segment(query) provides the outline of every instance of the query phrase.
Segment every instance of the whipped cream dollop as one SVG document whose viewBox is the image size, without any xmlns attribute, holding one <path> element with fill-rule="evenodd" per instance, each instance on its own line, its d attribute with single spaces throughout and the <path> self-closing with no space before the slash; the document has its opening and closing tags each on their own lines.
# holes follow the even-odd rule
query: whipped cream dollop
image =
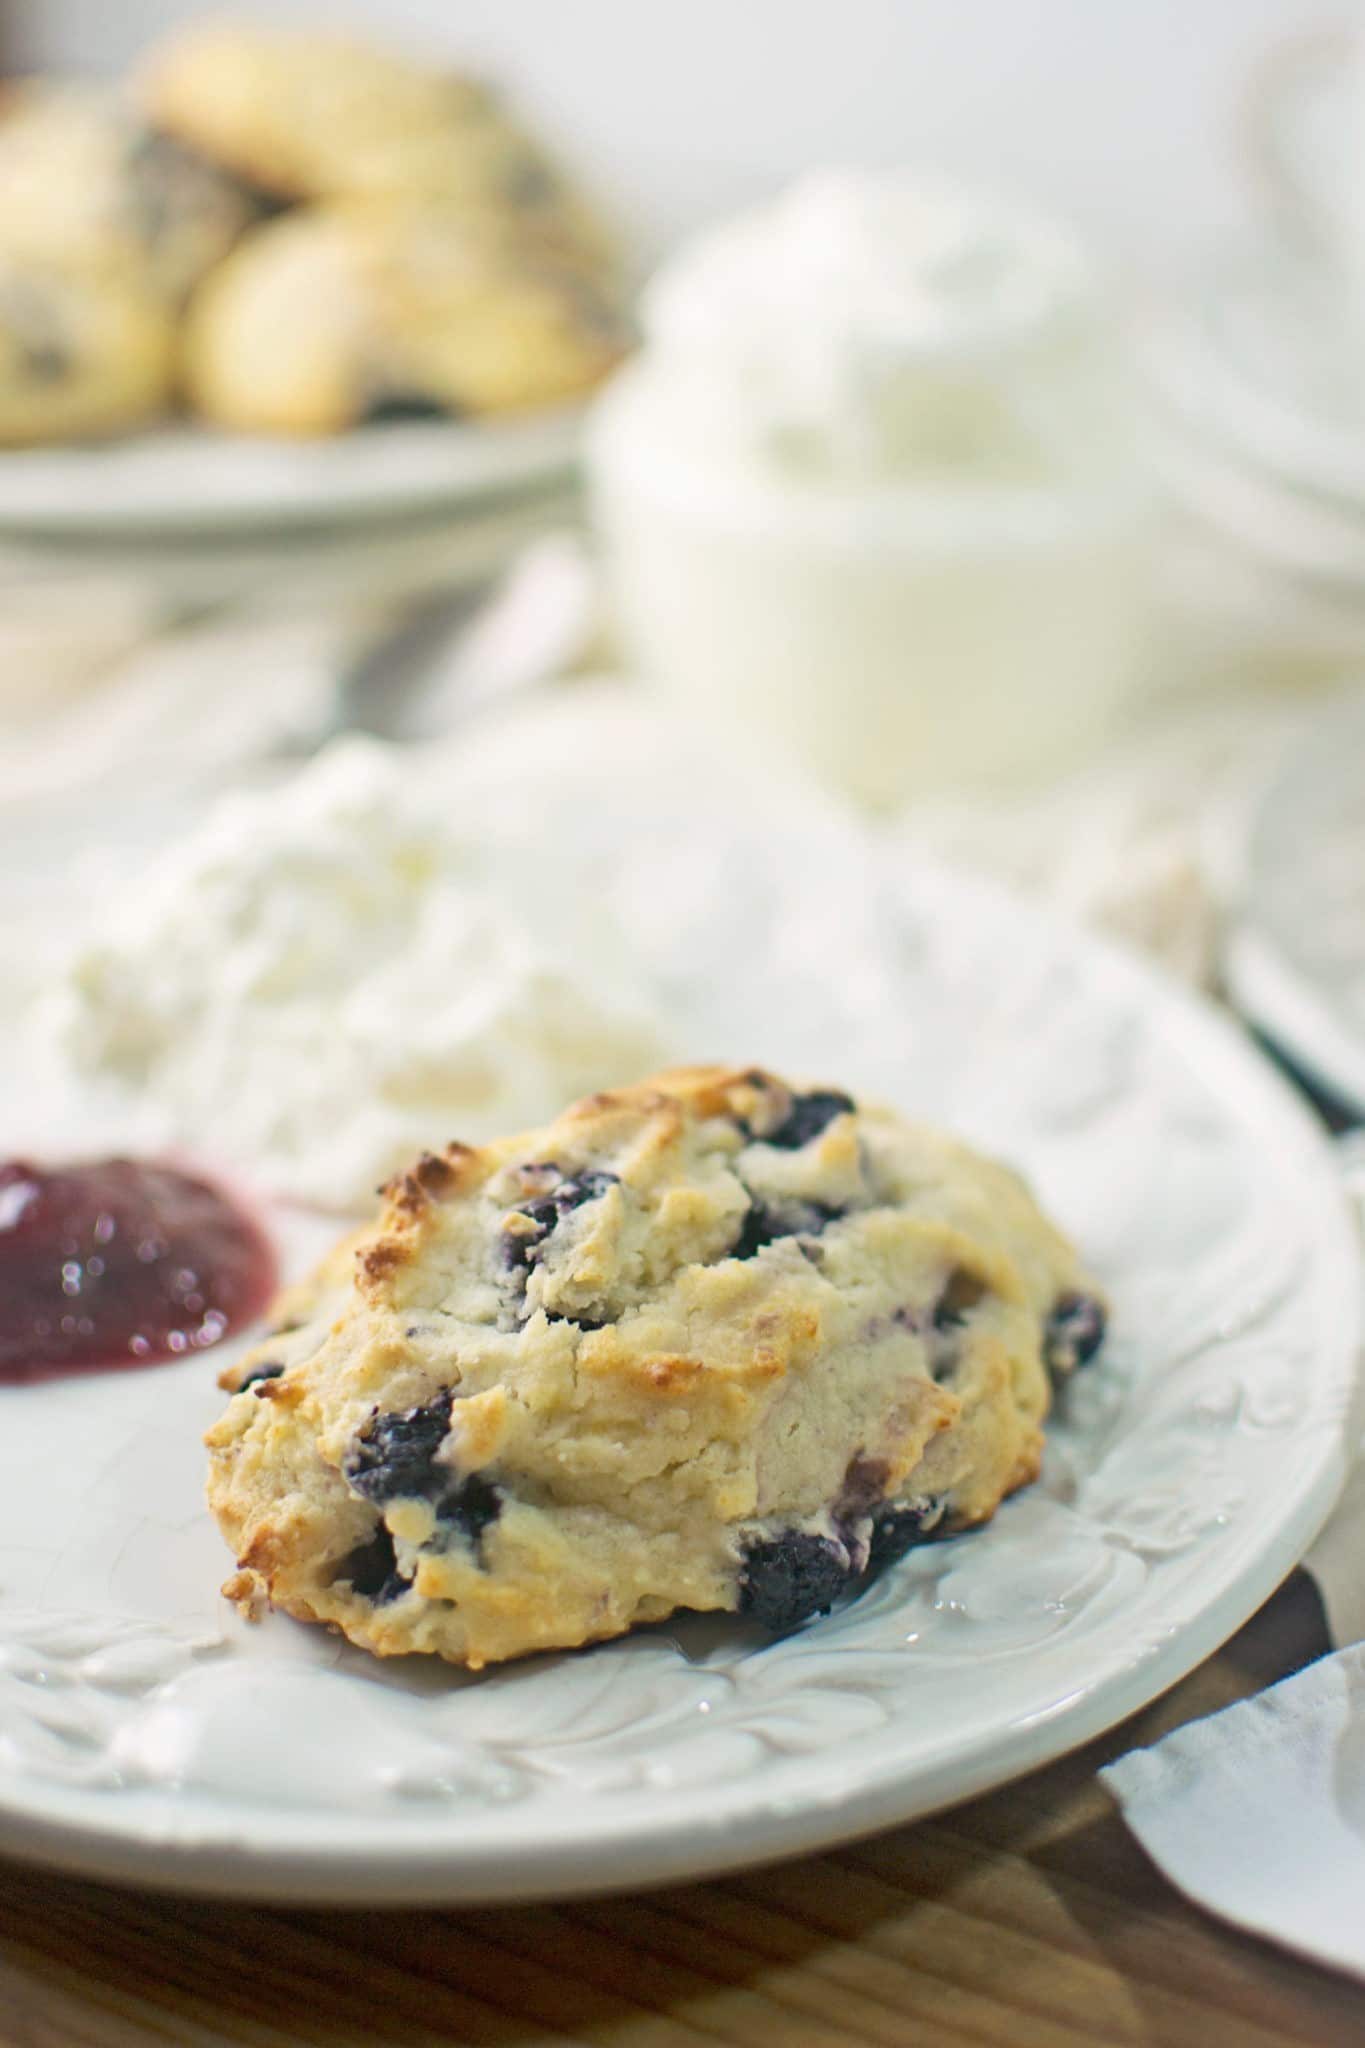
<svg viewBox="0 0 1365 2048">
<path fill-rule="evenodd" d="M 338 1209 L 369 1208 L 376 1182 L 424 1149 L 457 1137 L 474 1140 L 553 1116 L 573 1096 L 647 1073 L 665 1057 L 658 1009 L 604 903 L 561 873 L 546 846 L 493 846 L 449 796 L 439 773 L 416 777 L 397 749 L 348 738 L 282 788 L 227 795 L 185 841 L 160 855 L 49 982 L 35 1006 L 35 1035 L 68 1084 L 94 1086 L 106 1114 L 123 1104 L 140 1141 L 178 1142 L 235 1165 L 274 1193 Z"/>
<path fill-rule="evenodd" d="M 671 385 L 681 433 L 705 429 L 800 471 L 847 473 L 929 467 L 1029 471 L 1058 440 L 1079 442 L 1077 385 L 1090 357 L 1100 291 L 1088 259 L 1064 227 L 1005 201 L 940 178 L 907 173 L 829 171 L 811 175 L 776 198 L 692 239 L 655 277 L 644 296 L 647 364 Z"/>
</svg>

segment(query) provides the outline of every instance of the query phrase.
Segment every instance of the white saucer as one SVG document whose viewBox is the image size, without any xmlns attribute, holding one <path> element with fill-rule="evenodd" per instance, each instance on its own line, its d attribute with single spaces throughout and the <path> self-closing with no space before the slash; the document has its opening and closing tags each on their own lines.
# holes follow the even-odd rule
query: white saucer
<svg viewBox="0 0 1365 2048">
<path fill-rule="evenodd" d="M 1303 1553 L 1337 1494 L 1359 1328 L 1359 1262 L 1329 1154 L 1303 1110 L 1235 1028 L 1120 953 L 974 883 L 923 870 L 883 879 L 884 981 L 863 993 L 869 1022 L 855 1042 L 772 995 L 791 971 L 745 871 L 702 921 L 678 982 L 679 1009 L 705 1052 L 816 1069 L 949 1123 L 1022 1165 L 1113 1292 L 1113 1339 L 1052 1430 L 1044 1477 L 980 1533 L 914 1551 L 859 1601 L 776 1645 L 725 1618 L 684 1622 L 580 1654 L 539 1659 L 472 1679 L 422 1662 L 382 1663 L 278 1616 L 240 1625 L 215 1594 L 229 1560 L 202 1506 L 199 1430 L 219 1409 L 212 1359 L 0 1393 L 0 1852 L 168 1889 L 351 1903 L 525 1899 L 702 1875 L 826 1844 L 923 1814 L 1042 1764 L 1132 1712 L 1201 1661 L 1256 1608 Z M 711 973 L 706 951 L 730 922 L 745 928 L 746 973 Z M 803 902 L 792 902 L 780 943 L 798 943 Z M 820 979 L 838 988 L 838 953 L 820 953 Z"/>
</svg>

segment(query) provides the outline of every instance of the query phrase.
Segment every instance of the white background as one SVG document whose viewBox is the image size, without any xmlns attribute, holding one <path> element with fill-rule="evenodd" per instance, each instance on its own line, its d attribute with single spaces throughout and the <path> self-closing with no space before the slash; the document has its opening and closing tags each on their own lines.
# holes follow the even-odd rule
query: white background
<svg viewBox="0 0 1365 2048">
<path fill-rule="evenodd" d="M 1243 195 L 1233 135 L 1236 100 L 1255 61 L 1281 38 L 1357 11 L 1306 0 L 367 0 L 295 0 L 270 15 L 371 23 L 397 39 L 482 63 L 517 84 L 545 123 L 610 192 L 626 195 L 653 240 L 818 161 L 930 161 L 1025 190 L 1131 245 L 1154 251 L 1235 218 Z M 22 62 L 114 67 L 169 22 L 200 10 L 165 0 L 20 0 L 9 9 L 8 43 Z"/>
</svg>

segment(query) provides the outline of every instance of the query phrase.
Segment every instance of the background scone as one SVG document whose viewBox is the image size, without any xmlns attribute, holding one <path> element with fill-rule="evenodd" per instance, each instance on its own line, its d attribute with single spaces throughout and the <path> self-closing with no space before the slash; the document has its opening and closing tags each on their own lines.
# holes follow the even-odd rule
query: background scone
<svg viewBox="0 0 1365 2048">
<path fill-rule="evenodd" d="M 35 80 L 0 91 L 0 249 L 14 256 L 54 258 L 154 290 L 175 307 L 260 213 L 256 202 L 233 177 L 179 143 L 140 124 L 112 92 L 65 82 Z"/>
<path fill-rule="evenodd" d="M 182 377 L 187 400 L 209 420 L 229 429 L 302 435 L 341 432 L 371 414 L 382 388 L 382 344 L 358 246 L 344 219 L 321 210 L 303 209 L 262 225 L 209 277 L 189 305 L 182 340 Z"/>
<path fill-rule="evenodd" d="M 251 1612 L 268 1600 L 301 1619 L 328 1622 L 379 1654 L 428 1651 L 470 1665 L 612 1636 L 680 1609 L 745 1611 L 773 1628 L 790 1628 L 921 1536 L 978 1523 L 1038 1472 L 1050 1377 L 1090 1356 L 1103 1334 L 1103 1307 L 1018 1177 L 948 1138 L 828 1088 L 799 1093 L 764 1072 L 698 1067 L 576 1104 L 546 1130 L 472 1150 L 454 1144 L 390 1185 L 378 1228 L 339 1248 L 312 1286 L 288 1298 L 273 1335 L 223 1378 L 235 1397 L 210 1435 L 209 1500 L 240 1567 L 225 1590 Z"/>
<path fill-rule="evenodd" d="M 147 58 L 136 85 L 142 108 L 154 127 L 284 205 L 339 200 L 384 200 L 425 207 L 449 220 L 495 225 L 564 247 L 586 265 L 614 269 L 617 254 L 610 231 L 536 138 L 529 134 L 487 82 L 416 63 L 363 41 L 335 33 L 272 28 L 260 23 L 209 21 L 181 31 Z"/>
<path fill-rule="evenodd" d="M 144 423 L 168 404 L 173 378 L 174 336 L 170 315 L 161 299 L 141 280 L 118 272 L 36 256 L 10 256 L 0 249 L 0 444 L 19 445 L 106 435 Z"/>
<path fill-rule="evenodd" d="M 477 224 L 425 206 L 368 213 L 365 234 L 366 265 L 384 332 L 387 369 L 397 389 L 427 395 L 441 411 L 479 415 L 510 413 L 577 399 L 601 381 L 625 354 L 631 337 L 628 323 L 610 279 L 582 259 L 566 242 L 489 220 Z"/>
<path fill-rule="evenodd" d="M 509 235 L 492 222 L 477 226 L 424 207 L 340 204 L 303 208 L 256 228 L 202 286 L 191 303 L 184 336 L 184 379 L 189 398 L 209 420 L 241 430 L 302 434 L 335 432 L 369 419 L 412 412 L 454 416 L 513 412 L 572 399 L 596 384 L 624 353 L 628 334 L 609 290 L 557 247 Z"/>
<path fill-rule="evenodd" d="M 180 29 L 145 58 L 136 82 L 137 95 L 149 121 L 281 200 L 308 200 L 342 195 L 405 179 L 405 162 L 422 163 L 464 124 L 485 124 L 496 118 L 495 100 L 479 80 L 412 62 L 357 37 L 330 31 L 272 27 L 260 22 L 208 19 Z"/>
<path fill-rule="evenodd" d="M 46 77 L 0 85 L 0 258 L 14 276 L 30 268 L 39 282 L 6 293 L 23 307 L 0 344 L 0 440 L 38 443 L 112 433 L 182 409 L 224 429 L 322 436 L 391 415 L 484 416 L 552 406 L 583 395 L 615 366 L 631 339 L 616 241 L 593 207 L 484 82 L 392 53 L 358 36 L 214 19 L 182 27 L 151 53 L 124 90 Z M 28 306 L 61 295 L 62 377 L 53 347 L 27 348 Z M 42 286 L 47 270 L 71 283 Z"/>
</svg>

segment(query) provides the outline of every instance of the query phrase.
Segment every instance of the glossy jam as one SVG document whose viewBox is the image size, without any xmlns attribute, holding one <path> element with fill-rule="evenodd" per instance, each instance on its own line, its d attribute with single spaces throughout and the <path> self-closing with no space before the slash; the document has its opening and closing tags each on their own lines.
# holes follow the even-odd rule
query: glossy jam
<svg viewBox="0 0 1365 2048">
<path fill-rule="evenodd" d="M 214 1185 L 169 1165 L 118 1158 L 48 1170 L 17 1161 L 0 1165 L 0 1379 L 14 1381 L 54 1372 L 130 1367 L 194 1353 L 215 1344 L 260 1313 L 275 1285 L 275 1260 L 269 1242 L 255 1222 Z"/>
</svg>

